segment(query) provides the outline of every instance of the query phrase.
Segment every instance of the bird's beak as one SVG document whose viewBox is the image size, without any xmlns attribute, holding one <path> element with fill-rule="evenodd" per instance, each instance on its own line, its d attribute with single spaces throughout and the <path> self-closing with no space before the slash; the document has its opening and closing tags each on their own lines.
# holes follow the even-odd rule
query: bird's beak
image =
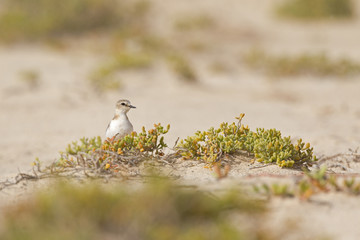
<svg viewBox="0 0 360 240">
<path fill-rule="evenodd" d="M 131 105 L 128 106 L 131 108 L 137 108 L 135 106 Z"/>
</svg>

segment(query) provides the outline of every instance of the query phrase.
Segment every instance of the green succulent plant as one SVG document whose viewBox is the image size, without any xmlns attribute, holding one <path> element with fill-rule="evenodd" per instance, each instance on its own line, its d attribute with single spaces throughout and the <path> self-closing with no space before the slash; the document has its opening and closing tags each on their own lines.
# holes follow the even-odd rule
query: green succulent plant
<svg viewBox="0 0 360 240">
<path fill-rule="evenodd" d="M 112 141 L 111 139 L 107 139 L 101 147 L 101 149 L 105 150 L 109 150 L 120 154 L 124 152 L 130 151 L 134 151 L 150 153 L 155 155 L 162 154 L 162 150 L 168 146 L 164 141 L 164 136 L 159 136 L 166 134 L 170 128 L 170 124 L 165 128 L 159 124 L 154 124 L 154 129 L 149 129 L 151 130 L 146 131 L 145 126 L 140 133 L 132 132 L 131 134 L 124 137 L 116 141 Z"/>
<path fill-rule="evenodd" d="M 301 178 L 296 180 L 294 184 L 290 185 L 286 184 L 280 184 L 276 183 L 270 184 L 263 184 L 260 186 L 254 186 L 254 190 L 258 193 L 262 193 L 268 197 L 274 196 L 287 197 L 297 197 L 302 200 L 309 200 L 313 196 L 320 193 L 337 192 L 344 192 L 353 195 L 360 195 L 360 182 L 355 180 L 354 178 L 349 179 L 347 178 L 342 181 L 339 181 L 339 178 L 334 175 L 327 173 L 327 168 L 324 166 L 319 169 L 312 171 L 304 170 L 305 174 Z"/>
<path fill-rule="evenodd" d="M 317 159 L 313 154 L 313 148 L 311 148 L 309 143 L 305 144 L 300 138 L 295 145 L 292 143 L 290 137 L 282 137 L 281 132 L 274 129 L 265 130 L 259 127 L 256 132 L 250 131 L 248 126 L 241 125 L 241 121 L 245 114 L 241 114 L 238 118 L 238 123 L 221 123 L 218 129 L 212 127 L 207 131 L 197 131 L 194 136 L 187 137 L 186 139 L 181 140 L 177 147 L 184 159 L 192 159 L 203 160 L 208 163 L 214 163 L 220 161 L 223 156 L 227 154 L 235 154 L 240 151 L 245 151 L 253 155 L 257 161 L 265 163 L 275 163 L 281 167 L 293 167 L 295 164 L 300 165 L 304 163 L 310 163 Z"/>
<path fill-rule="evenodd" d="M 145 18 L 148 12 L 149 3 L 145 1 L 137 1 L 91 0 L 79 0 L 75 1 L 69 0 L 56 1 L 40 0 L 5 0 L 1 2 L 0 23 L 1 32 L 0 33 L 1 40 L 11 42 L 15 41 L 55 39 L 64 36 L 77 36 L 94 32 L 103 32 L 107 31 L 114 32 L 123 32 L 129 29 L 144 30 Z"/>
<path fill-rule="evenodd" d="M 159 124 L 154 124 L 154 128 L 147 131 L 143 126 L 141 133 L 133 132 L 129 135 L 117 140 L 109 139 L 102 141 L 100 137 L 88 138 L 84 138 L 80 139 L 80 142 L 75 141 L 69 144 L 65 152 L 61 152 L 61 156 L 59 160 L 54 163 L 50 168 L 51 172 L 63 171 L 65 169 L 72 169 L 78 166 L 84 167 L 90 171 L 110 172 L 111 173 L 126 169 L 125 165 L 136 165 L 150 158 L 164 155 L 163 151 L 167 146 L 162 135 L 166 134 L 170 128 L 168 124 L 166 128 Z M 35 165 L 39 165 L 39 163 L 35 161 Z"/>
<path fill-rule="evenodd" d="M 79 152 L 83 152 L 88 153 L 92 151 L 93 149 L 97 149 L 101 147 L 102 143 L 101 137 L 99 135 L 98 137 L 90 138 L 91 139 L 84 137 L 79 140 L 81 142 L 75 141 L 74 141 L 70 144 L 68 144 L 68 145 L 65 152 L 70 155 L 75 155 Z"/>
<path fill-rule="evenodd" d="M 197 131 L 194 136 L 190 136 L 180 141 L 175 147 L 175 152 L 165 155 L 164 150 L 167 146 L 163 136 L 169 132 L 170 124 L 165 127 L 160 124 L 154 124 L 154 128 L 147 131 L 144 127 L 139 133 L 134 132 L 120 139 L 109 138 L 104 141 L 99 137 L 91 138 L 82 138 L 79 142 L 75 141 L 68 145 L 65 151 L 60 153 L 61 157 L 51 165 L 42 170 L 39 161 L 35 161 L 34 165 L 40 173 L 51 174 L 56 173 L 66 173 L 70 172 L 75 173 L 80 170 L 98 177 L 109 174 L 111 175 L 124 173 L 128 174 L 132 168 L 137 166 L 147 160 L 153 160 L 153 163 L 160 162 L 174 161 L 179 158 L 200 160 L 213 165 L 219 163 L 226 156 L 245 152 L 254 157 L 257 161 L 265 163 L 275 163 L 281 167 L 288 167 L 299 166 L 305 164 L 310 165 L 316 158 L 313 154 L 313 148 L 311 148 L 309 143 L 305 144 L 300 138 L 295 145 L 291 142 L 290 137 L 282 137 L 280 132 L 274 129 L 265 130 L 259 128 L 254 132 L 250 130 L 248 126 L 242 125 L 241 121 L 246 114 L 241 114 L 236 118 L 239 122 L 227 123 L 221 123 L 219 128 L 211 128 L 207 131 Z M 218 165 L 217 178 L 226 177 L 229 171 L 229 165 L 223 172 Z"/>
<path fill-rule="evenodd" d="M 294 193 L 292 189 L 291 190 L 288 184 L 281 184 L 275 183 L 270 185 L 268 184 L 262 184 L 259 188 L 258 186 L 254 186 L 254 191 L 258 193 L 262 193 L 266 195 L 269 198 L 273 196 L 284 197 L 294 197 Z"/>
<path fill-rule="evenodd" d="M 321 77 L 350 77 L 357 76 L 360 72 L 360 64 L 357 62 L 348 58 L 344 57 L 336 59 L 331 58 L 324 53 L 303 53 L 299 55 L 290 56 L 286 55 L 276 55 L 267 53 L 259 49 L 253 49 L 242 56 L 242 59 L 244 64 L 253 69 L 258 71 L 259 70 L 272 77 L 295 77 L 305 75 L 311 75 Z"/>
<path fill-rule="evenodd" d="M 127 240 L 134 239 L 162 240 L 169 239 L 181 240 L 194 239 L 251 239 L 266 240 L 275 239 L 261 227 L 266 210 L 266 202 L 253 199 L 244 194 L 233 191 L 227 191 L 217 198 L 203 191 L 186 189 L 170 181 L 158 180 L 144 185 L 138 189 L 129 189 L 120 184 L 105 187 L 94 183 L 84 185 L 62 184 L 57 184 L 49 190 L 34 194 L 31 198 L 20 202 L 10 208 L 4 209 L 0 238 L 10 240 L 26 239 L 123 239 Z M 247 229 L 236 226 L 233 221 L 234 214 L 238 217 L 246 219 L 250 217 L 257 222 Z"/>
<path fill-rule="evenodd" d="M 282 4 L 278 6 L 277 10 L 277 14 L 282 17 L 303 20 L 316 20 L 323 19 L 346 18 L 350 18 L 354 16 L 355 12 L 354 1 L 350 0 L 285 0 Z"/>
</svg>

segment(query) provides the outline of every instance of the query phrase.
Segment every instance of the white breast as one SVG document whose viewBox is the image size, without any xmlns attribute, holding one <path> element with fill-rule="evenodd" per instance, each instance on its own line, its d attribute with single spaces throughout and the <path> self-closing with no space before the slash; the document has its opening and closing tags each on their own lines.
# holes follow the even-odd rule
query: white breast
<svg viewBox="0 0 360 240">
<path fill-rule="evenodd" d="M 117 135 L 117 133 L 119 138 L 124 137 L 124 136 L 129 134 L 133 131 L 133 127 L 132 125 L 126 116 L 124 117 L 119 117 L 118 119 L 114 120 L 111 121 L 108 128 L 106 132 L 106 138 L 111 138 L 116 135 Z"/>
</svg>

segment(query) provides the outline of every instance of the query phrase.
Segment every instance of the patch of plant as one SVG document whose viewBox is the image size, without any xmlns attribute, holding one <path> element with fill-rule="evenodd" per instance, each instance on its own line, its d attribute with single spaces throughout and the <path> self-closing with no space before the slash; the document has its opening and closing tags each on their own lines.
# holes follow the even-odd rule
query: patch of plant
<svg viewBox="0 0 360 240">
<path fill-rule="evenodd" d="M 211 16 L 207 15 L 196 15 L 194 16 L 188 16 L 181 18 L 176 21 L 174 25 L 177 30 L 186 31 L 194 30 L 198 30 L 209 29 L 215 26 L 215 22 L 213 18 Z"/>
<path fill-rule="evenodd" d="M 263 184 L 260 186 L 254 186 L 254 191 L 265 195 L 269 198 L 273 196 L 282 197 L 294 197 L 295 195 L 294 191 L 290 188 L 288 184 L 282 184 L 274 183 L 272 184 Z"/>
<path fill-rule="evenodd" d="M 149 69 L 154 66 L 154 63 L 158 61 L 165 61 L 169 68 L 179 79 L 188 82 L 196 82 L 198 78 L 196 71 L 188 57 L 180 50 L 168 41 L 149 34 L 131 34 L 128 36 L 121 36 L 116 40 L 108 61 L 94 69 L 94 70 L 89 77 L 89 82 L 93 87 L 101 92 L 108 90 L 117 90 L 120 86 L 119 76 L 123 71 Z"/>
<path fill-rule="evenodd" d="M 172 54 L 167 57 L 168 62 L 171 67 L 176 74 L 180 77 L 188 82 L 194 82 L 198 79 L 197 78 L 196 74 L 192 66 L 190 65 L 189 60 L 182 55 L 176 54 Z"/>
<path fill-rule="evenodd" d="M 270 233 L 263 230 L 262 220 L 266 210 L 264 202 L 257 201 L 235 191 L 227 191 L 220 196 L 214 197 L 206 192 L 180 187 L 169 181 L 157 180 L 143 186 L 136 190 L 130 190 L 121 185 L 103 187 L 94 183 L 78 186 L 71 184 L 58 184 L 51 188 L 39 193 L 25 201 L 21 201 L 14 206 L 5 210 L 0 233 L 0 238 L 10 240 L 20 239 L 24 240 L 31 239 L 159 239 L 245 239 L 269 240 L 273 239 Z M 256 220 L 256 224 L 247 229 L 233 223 L 233 215 L 240 218 Z"/>
<path fill-rule="evenodd" d="M 313 171 L 304 170 L 305 174 L 300 180 L 296 181 L 292 187 L 287 184 L 264 184 L 260 186 L 254 186 L 254 189 L 256 192 L 264 194 L 270 198 L 271 196 L 290 197 L 297 197 L 303 200 L 309 200 L 312 196 L 320 193 L 335 192 L 344 192 L 353 195 L 360 195 L 360 182 L 356 181 L 355 178 L 348 179 L 348 178 L 341 180 L 334 175 L 327 174 L 327 168 L 325 167 L 320 168 L 320 169 Z"/>
<path fill-rule="evenodd" d="M 20 81 L 21 81 L 31 89 L 33 90 L 38 88 L 40 86 L 41 80 L 40 82 L 41 77 L 39 72 L 35 70 L 29 70 L 31 69 L 22 71 L 19 73 L 20 77 Z"/>
<path fill-rule="evenodd" d="M 116 75 L 116 72 L 112 69 L 105 67 L 107 66 L 102 66 L 93 71 L 88 78 L 89 83 L 92 88 L 97 92 L 99 93 L 103 93 L 109 91 L 114 91 L 119 90 L 122 86 L 122 82 L 121 77 Z"/>
<path fill-rule="evenodd" d="M 51 165 L 44 168 L 43 169 L 39 161 L 34 162 L 37 171 L 42 174 L 57 174 L 72 175 L 82 173 L 88 176 L 95 176 L 99 177 L 104 176 L 130 174 L 130 168 L 137 166 L 147 160 L 151 160 L 155 161 L 160 159 L 164 154 L 163 150 L 168 146 L 164 141 L 164 135 L 169 131 L 170 125 L 165 128 L 159 124 L 155 124 L 153 129 L 147 130 L 143 127 L 140 133 L 134 132 L 118 140 L 110 139 L 106 139 L 103 143 L 100 137 L 90 138 L 82 138 L 79 142 L 75 141 L 71 144 L 69 144 L 65 152 L 61 152 L 61 157 Z"/>
<path fill-rule="evenodd" d="M 345 58 L 336 60 L 332 60 L 325 54 L 304 54 L 297 56 L 272 56 L 260 50 L 252 50 L 243 56 L 243 62 L 249 67 L 256 70 L 259 70 L 273 77 L 286 77 L 293 76 L 310 75 L 324 77 L 324 76 L 343 77 L 349 77 L 360 74 L 360 64 Z"/>
<path fill-rule="evenodd" d="M 213 62 L 208 66 L 208 68 L 212 73 L 219 74 L 223 74 L 231 72 L 231 67 L 230 67 L 224 62 L 217 60 Z"/>
<path fill-rule="evenodd" d="M 130 28 L 137 29 L 141 28 L 145 23 L 144 16 L 146 15 L 149 4 L 145 1 L 138 1 L 134 2 L 128 1 L 104 0 L 79 0 L 75 1 L 69 0 L 56 1 L 40 0 L 6 0 L 2 3 L 0 15 L 0 36 L 2 40 L 9 41 L 37 40 L 50 39 L 65 35 L 80 35 L 86 33 L 97 31 L 126 31 Z"/>
<path fill-rule="evenodd" d="M 241 124 L 241 121 L 246 114 L 241 114 L 237 117 L 238 123 L 221 123 L 219 128 L 211 128 L 207 131 L 197 131 L 194 136 L 190 136 L 180 141 L 177 148 L 184 159 L 193 159 L 202 160 L 208 163 L 213 164 L 219 162 L 224 157 L 228 155 L 234 155 L 242 151 L 246 152 L 253 155 L 257 161 L 265 163 L 275 163 L 281 167 L 288 167 L 299 166 L 305 164 L 310 164 L 317 159 L 313 154 L 313 149 L 308 142 L 306 145 L 300 138 L 295 145 L 292 143 L 290 137 L 282 137 L 281 132 L 274 129 L 267 130 L 259 128 L 255 132 L 250 131 L 249 127 Z"/>
<path fill-rule="evenodd" d="M 143 52 L 139 53 L 122 52 L 122 53 L 113 54 L 112 60 L 102 65 L 97 68 L 91 73 L 89 77 L 89 81 L 92 87 L 99 92 L 103 92 L 109 90 L 118 90 L 121 86 L 121 82 L 120 77 L 116 74 L 120 71 L 125 70 L 134 70 L 145 69 L 150 67 L 152 63 L 152 59 L 150 55 Z"/>
<path fill-rule="evenodd" d="M 241 114 L 237 119 L 237 123 L 222 123 L 218 129 L 212 128 L 207 131 L 198 132 L 194 135 L 175 143 L 175 147 L 165 154 L 165 149 L 167 145 L 164 140 L 164 135 L 170 130 L 170 124 L 166 128 L 159 124 L 155 124 L 153 129 L 147 130 L 143 127 L 140 133 L 134 132 L 120 139 L 107 139 L 103 142 L 100 137 L 88 138 L 83 138 L 68 145 L 65 151 L 60 152 L 60 158 L 53 163 L 44 167 L 38 159 L 33 163 L 33 174 L 20 173 L 11 181 L 0 182 L 0 190 L 25 180 L 33 180 L 57 177 L 77 177 L 106 178 L 120 176 L 126 178 L 130 176 L 138 176 L 148 165 L 152 166 L 168 164 L 175 164 L 180 158 L 185 159 L 201 160 L 209 164 L 213 167 L 216 178 L 220 179 L 226 177 L 230 170 L 230 164 L 221 165 L 221 161 L 230 157 L 245 153 L 261 163 L 275 163 L 281 167 L 289 167 L 310 166 L 312 162 L 317 160 L 309 143 L 305 144 L 300 138 L 296 144 L 291 143 L 290 137 L 282 137 L 280 132 L 274 129 L 267 130 L 259 129 L 254 132 L 250 131 L 249 127 L 240 124 L 245 114 Z"/>
<path fill-rule="evenodd" d="M 108 66 L 109 69 L 117 69 L 121 70 L 132 69 L 140 69 L 147 68 L 151 65 L 152 61 L 151 57 L 147 54 L 144 52 L 136 52 L 132 53 L 128 52 L 122 52 L 120 53 L 114 54 L 114 61 L 110 62 Z"/>
<path fill-rule="evenodd" d="M 354 5 L 352 0 L 285 0 L 277 9 L 277 14 L 282 17 L 298 19 L 305 20 L 324 19 L 335 18 L 349 18 L 355 15 Z"/>
</svg>

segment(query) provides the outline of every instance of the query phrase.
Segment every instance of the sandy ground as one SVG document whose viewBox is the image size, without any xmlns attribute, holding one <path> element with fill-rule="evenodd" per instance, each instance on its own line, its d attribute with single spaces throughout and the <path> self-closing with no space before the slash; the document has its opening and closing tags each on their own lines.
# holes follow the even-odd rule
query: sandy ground
<svg viewBox="0 0 360 240">
<path fill-rule="evenodd" d="M 86 80 L 89 74 L 104 57 L 96 51 L 74 47 L 60 51 L 47 46 L 21 45 L 0 47 L 0 149 L 0 180 L 13 176 L 20 171 L 27 171 L 36 157 L 45 163 L 53 161 L 67 144 L 84 136 L 103 136 L 108 122 L 112 117 L 116 100 L 127 97 L 137 108 L 128 113 L 136 131 L 143 126 L 150 128 L 155 123 L 171 124 L 171 129 L 166 140 L 171 147 L 178 137 L 182 138 L 225 121 L 232 122 L 239 113 L 247 113 L 244 122 L 252 129 L 259 127 L 279 129 L 285 135 L 290 135 L 295 139 L 300 137 L 314 147 L 317 156 L 326 156 L 347 152 L 349 148 L 356 149 L 360 144 L 360 84 L 359 77 L 348 79 L 306 77 L 272 79 L 248 69 L 238 61 L 241 52 L 252 47 L 260 47 L 270 52 L 291 54 L 307 52 L 325 52 L 331 56 L 343 56 L 360 61 L 359 33 L 360 19 L 340 22 L 325 22 L 313 24 L 305 24 L 284 22 L 273 17 L 271 11 L 274 1 L 229 0 L 223 1 L 154 1 L 152 27 L 160 34 L 185 39 L 185 35 L 174 30 L 173 23 L 176 19 L 199 12 L 209 14 L 215 17 L 217 25 L 205 43 L 211 46 L 210 50 L 193 56 L 192 61 L 199 73 L 199 84 L 189 84 L 178 80 L 165 65 L 159 64 L 150 69 L 123 74 L 123 86 L 121 90 L 99 96 L 92 91 Z M 297 226 L 294 236 L 284 236 L 284 239 L 311 239 L 325 237 L 332 239 L 358 239 L 360 230 L 356 225 L 360 216 L 360 199 L 339 193 L 319 196 L 318 202 L 305 203 L 295 199 L 276 199 L 270 202 L 272 211 L 268 220 L 275 230 L 293 222 Z M 200 166 L 184 167 L 180 171 L 184 180 L 192 184 L 207 185 L 211 182 L 215 188 L 232 184 L 268 181 L 265 177 L 249 178 L 249 174 L 263 174 L 296 175 L 297 171 L 280 169 L 274 165 L 258 170 L 251 170 L 249 164 L 243 163 L 231 171 L 228 179 L 217 183 L 211 171 Z M 31 192 L 27 186 L 18 186 L 0 193 L 0 205 L 12 203 L 22 196 L 26 197 Z M 32 89 L 21 81 L 21 71 L 33 70 L 40 74 L 40 86 Z M 208 64 L 220 59 L 233 69 L 227 73 L 215 74 L 208 70 Z M 334 168 L 335 172 L 360 173 L 360 164 L 352 162 L 343 170 Z"/>
</svg>

